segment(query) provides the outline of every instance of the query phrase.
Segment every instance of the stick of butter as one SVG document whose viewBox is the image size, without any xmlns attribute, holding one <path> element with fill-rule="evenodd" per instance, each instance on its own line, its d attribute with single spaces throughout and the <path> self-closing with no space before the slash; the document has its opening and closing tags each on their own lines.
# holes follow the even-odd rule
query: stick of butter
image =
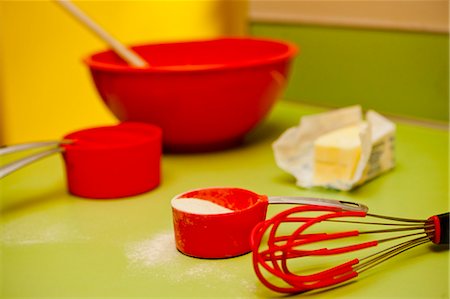
<svg viewBox="0 0 450 299">
<path fill-rule="evenodd" d="M 288 129 L 273 144 L 273 148 L 276 162 L 279 167 L 295 176 L 297 180 L 297 185 L 307 188 L 318 186 L 341 190 L 348 190 L 369 180 L 394 167 L 395 163 L 394 154 L 395 124 L 374 111 L 368 111 L 364 121 L 362 117 L 362 111 L 360 106 L 352 106 L 318 114 L 306 116 L 301 119 L 299 126 Z"/>
<path fill-rule="evenodd" d="M 315 185 L 321 185 L 340 180 L 348 181 L 353 178 L 359 161 L 361 156 L 362 146 L 361 144 L 360 133 L 363 128 L 368 126 L 366 122 L 335 130 L 320 136 L 314 142 L 314 175 L 313 180 Z"/>
</svg>

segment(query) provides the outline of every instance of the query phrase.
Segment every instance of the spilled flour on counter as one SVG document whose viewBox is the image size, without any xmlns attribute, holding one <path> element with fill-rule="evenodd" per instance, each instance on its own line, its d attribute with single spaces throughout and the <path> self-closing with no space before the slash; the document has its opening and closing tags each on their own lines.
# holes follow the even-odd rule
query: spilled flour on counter
<svg viewBox="0 0 450 299">
<path fill-rule="evenodd" d="M 156 235 L 149 239 L 133 243 L 126 247 L 126 254 L 132 265 L 139 267 L 150 267 L 172 263 L 176 258 L 179 253 L 176 248 L 174 236 L 173 232 L 163 232 Z"/>
<path fill-rule="evenodd" d="M 168 281 L 174 285 L 202 280 L 208 281 L 208 278 L 213 276 L 224 283 L 232 283 L 236 284 L 236 280 L 244 288 L 250 291 L 257 287 L 255 285 L 256 278 L 252 274 L 250 280 L 243 279 L 243 274 L 241 269 L 235 264 L 235 260 L 223 259 L 216 260 L 212 259 L 200 259 L 189 257 L 183 254 L 176 249 L 175 239 L 173 231 L 163 231 L 146 239 L 129 244 L 125 246 L 125 255 L 128 260 L 127 275 L 138 276 L 158 277 Z M 204 287 L 213 289 L 217 286 L 213 284 L 205 284 Z M 251 263 L 249 263 L 248 272 L 252 272 Z"/>
<path fill-rule="evenodd" d="M 43 213 L 33 213 L 20 218 L 15 219 L 5 223 L 0 226 L 0 244 L 7 245 L 30 245 L 47 244 L 83 242 L 89 241 L 90 237 L 80 232 L 75 224 L 65 219 L 55 223 L 49 217 L 47 213 L 41 212 Z"/>
<path fill-rule="evenodd" d="M 181 211 L 193 214 L 206 215 L 221 214 L 230 213 L 234 212 L 234 211 L 212 202 L 208 200 L 201 199 L 195 198 L 174 198 L 171 202 L 172 207 L 180 211 Z"/>
</svg>

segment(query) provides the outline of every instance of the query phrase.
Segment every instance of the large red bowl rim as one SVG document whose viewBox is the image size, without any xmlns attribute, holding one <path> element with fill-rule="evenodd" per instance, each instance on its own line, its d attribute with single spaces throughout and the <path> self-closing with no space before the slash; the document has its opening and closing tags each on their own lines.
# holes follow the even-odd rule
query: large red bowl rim
<svg viewBox="0 0 450 299">
<path fill-rule="evenodd" d="M 111 51 L 110 49 L 92 54 L 83 60 L 88 65 L 90 69 L 112 72 L 131 73 L 139 72 L 140 73 L 155 73 L 168 72 L 173 73 L 198 72 L 216 70 L 243 68 L 262 65 L 266 65 L 290 59 L 296 55 L 298 51 L 298 47 L 294 44 L 289 42 L 271 39 L 261 38 L 251 38 L 247 37 L 243 38 L 235 37 L 233 38 L 222 38 L 179 42 L 165 43 L 154 43 L 154 45 L 169 44 L 196 43 L 215 41 L 227 40 L 231 41 L 236 40 L 240 40 L 259 41 L 283 45 L 286 45 L 286 51 L 280 54 L 268 58 L 266 57 L 243 61 L 239 61 L 235 63 L 202 65 L 196 65 L 195 67 L 177 66 L 153 66 L 142 68 L 125 65 L 112 64 L 95 61 L 93 57 L 99 54 Z M 131 46 L 132 49 L 149 45 L 153 45 L 151 44 L 144 44 Z"/>
</svg>

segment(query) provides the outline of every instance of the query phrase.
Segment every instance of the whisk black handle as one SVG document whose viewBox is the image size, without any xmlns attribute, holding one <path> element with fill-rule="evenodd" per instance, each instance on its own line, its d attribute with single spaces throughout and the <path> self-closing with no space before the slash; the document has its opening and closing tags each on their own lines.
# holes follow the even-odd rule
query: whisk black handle
<svg viewBox="0 0 450 299">
<path fill-rule="evenodd" d="M 438 243 L 439 244 L 449 244 L 449 232 L 450 234 L 449 227 L 449 217 L 450 213 L 446 212 L 448 213 L 445 213 L 437 215 L 438 221 L 439 219 L 440 231 L 440 239 Z"/>
</svg>

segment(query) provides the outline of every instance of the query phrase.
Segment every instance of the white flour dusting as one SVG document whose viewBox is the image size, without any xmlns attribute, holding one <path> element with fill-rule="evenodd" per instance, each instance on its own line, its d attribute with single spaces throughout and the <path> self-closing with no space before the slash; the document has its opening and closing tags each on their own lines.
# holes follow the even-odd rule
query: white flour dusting
<svg viewBox="0 0 450 299">
<path fill-rule="evenodd" d="M 56 223 L 51 222 L 46 214 L 36 214 L 23 218 L 19 218 L 4 224 L 0 228 L 0 243 L 7 245 L 24 245 L 45 244 L 54 243 L 77 242 L 83 242 L 89 240 L 89 236 L 84 235 L 76 229 L 77 228 L 69 223 L 62 222 Z"/>
<path fill-rule="evenodd" d="M 236 265 L 231 265 L 227 259 L 219 260 L 198 259 L 186 256 L 178 251 L 176 248 L 173 231 L 164 231 L 154 235 L 150 238 L 135 242 L 125 247 L 125 254 L 129 261 L 128 270 L 128 275 L 142 275 L 143 270 L 147 276 L 156 276 L 164 279 L 174 284 L 194 282 L 200 280 L 208 281 L 209 277 L 213 276 L 224 283 L 238 283 L 240 286 L 248 291 L 253 291 L 256 287 L 254 279 L 248 280 L 242 278 L 242 270 Z M 216 288 L 215 284 L 205 284 L 204 287 L 209 288 Z"/>
<path fill-rule="evenodd" d="M 136 266 L 143 267 L 150 267 L 154 266 L 167 264 L 171 262 L 176 258 L 179 253 L 176 249 L 175 244 L 174 236 L 173 232 L 164 232 L 156 235 L 149 239 L 141 241 L 131 244 L 126 247 L 126 254 L 131 263 Z"/>
</svg>

